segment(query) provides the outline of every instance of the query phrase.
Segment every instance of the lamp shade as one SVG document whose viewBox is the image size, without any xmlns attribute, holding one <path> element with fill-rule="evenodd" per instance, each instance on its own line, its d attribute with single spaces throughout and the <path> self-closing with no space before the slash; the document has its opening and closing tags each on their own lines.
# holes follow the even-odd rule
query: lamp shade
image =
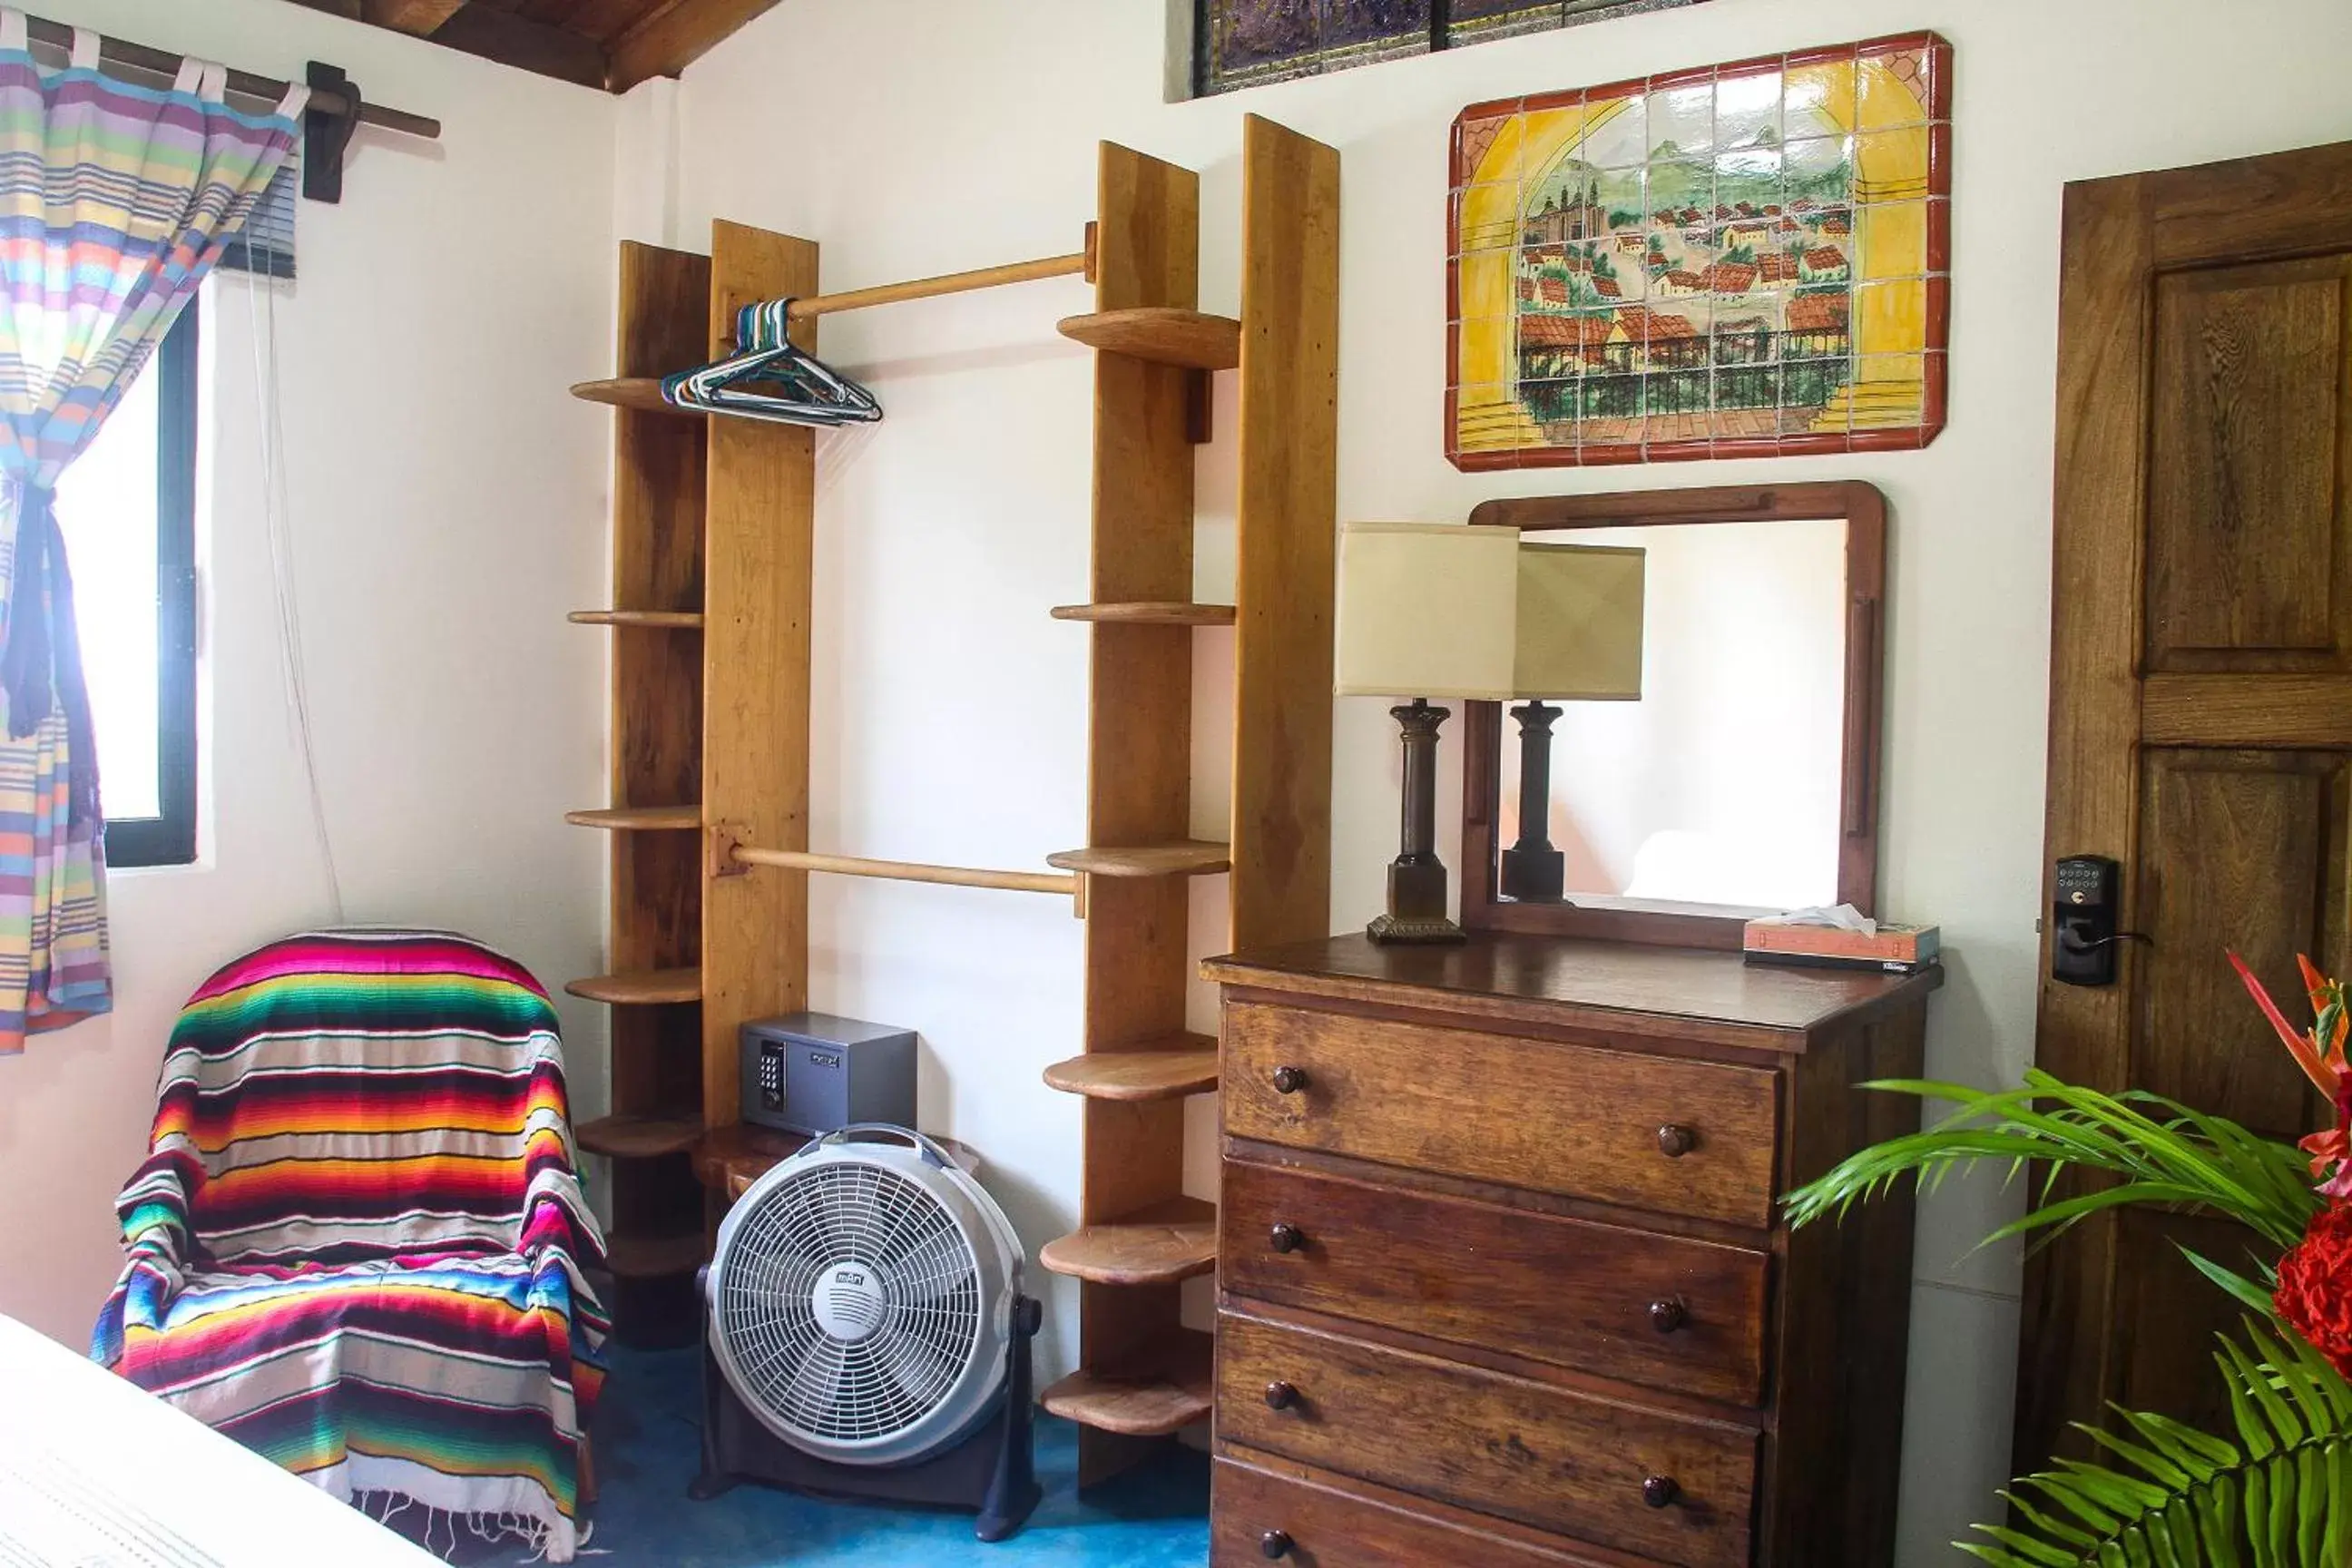
<svg viewBox="0 0 2352 1568">
<path fill-rule="evenodd" d="M 1513 697 L 1577 700 L 1636 700 L 1642 693 L 1646 552 L 1637 548 L 1522 542 L 1518 545 Z"/>
<path fill-rule="evenodd" d="M 1339 542 L 1335 689 L 1340 696 L 1442 697 L 1499 700 L 1514 696 L 1520 537 L 1516 529 L 1440 524 L 1354 523 L 1344 526 Z"/>
</svg>

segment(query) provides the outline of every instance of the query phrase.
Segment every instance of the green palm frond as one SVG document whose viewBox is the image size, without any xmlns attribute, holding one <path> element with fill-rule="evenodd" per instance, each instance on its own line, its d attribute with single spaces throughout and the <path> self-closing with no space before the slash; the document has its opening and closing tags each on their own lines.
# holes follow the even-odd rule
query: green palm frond
<svg viewBox="0 0 2352 1568">
<path fill-rule="evenodd" d="M 2037 1069 L 2019 1088 L 1998 1091 L 1921 1080 L 1884 1081 L 1865 1087 L 1953 1103 L 1958 1109 L 1924 1131 L 1867 1148 L 1784 1199 L 1792 1225 L 1841 1217 L 1856 1203 L 1879 1195 L 1908 1174 L 1929 1191 L 1953 1169 L 1988 1162 L 2008 1165 L 2012 1179 L 2034 1161 L 2051 1167 L 2027 1214 L 1986 1237 L 1986 1244 L 2036 1230 L 2055 1234 L 2101 1211 L 2129 1205 L 2167 1205 L 2238 1220 L 2279 1252 L 2295 1247 L 2324 1202 L 2313 1189 L 2307 1162 L 2294 1147 L 2258 1136 L 2237 1123 L 2140 1090 L 2112 1095 L 2064 1082 Z M 2053 1184 L 2068 1169 L 2097 1173 L 2114 1179 L 2072 1195 L 2053 1198 Z M 2233 1276 L 2241 1300 L 2261 1287 L 2244 1276 Z"/>
<path fill-rule="evenodd" d="M 2118 1410 L 2120 1431 L 2083 1428 L 2116 1462 L 2113 1466 L 2063 1459 L 2054 1468 L 2019 1479 L 2003 1494 L 2015 1507 L 2014 1525 L 1975 1527 L 1989 1542 L 1956 1542 L 1961 1551 L 1999 1568 L 2342 1568 L 2352 1561 L 2352 1387 L 2316 1350 L 2270 1322 L 2249 1317 L 2243 1343 L 2222 1335 L 2216 1359 L 2230 1389 L 2235 1441 L 2201 1433 L 2158 1415 Z"/>
</svg>

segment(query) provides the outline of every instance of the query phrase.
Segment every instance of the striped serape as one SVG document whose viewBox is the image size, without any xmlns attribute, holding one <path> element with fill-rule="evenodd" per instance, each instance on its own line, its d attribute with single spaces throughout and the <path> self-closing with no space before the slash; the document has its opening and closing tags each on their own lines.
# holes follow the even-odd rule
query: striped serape
<svg viewBox="0 0 2352 1568">
<path fill-rule="evenodd" d="M 199 988 L 179 1018 L 163 1068 L 149 1157 L 117 1200 L 131 1261 L 97 1323 L 92 1355 L 124 1376 L 339 1497 L 389 1492 L 473 1523 L 522 1528 L 562 1562 L 575 1549 L 580 1455 L 610 1325 L 581 1268 L 602 1265 L 602 1240 L 575 1174 L 557 1019 L 544 992 L 522 967 L 464 938 L 433 931 L 341 931 L 293 936 L 227 965 Z"/>
</svg>

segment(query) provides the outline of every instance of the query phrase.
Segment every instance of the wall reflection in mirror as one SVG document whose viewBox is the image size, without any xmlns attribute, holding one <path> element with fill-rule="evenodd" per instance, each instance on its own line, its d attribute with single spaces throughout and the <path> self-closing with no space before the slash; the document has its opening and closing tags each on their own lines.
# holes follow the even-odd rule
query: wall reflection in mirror
<svg viewBox="0 0 2352 1568">
<path fill-rule="evenodd" d="M 1560 691 L 1504 710 L 1497 829 L 1503 896 L 1528 902 L 1557 896 L 1581 907 L 1643 909 L 1697 905 L 1776 910 L 1836 902 L 1840 875 L 1842 757 L 1846 691 L 1846 519 L 1835 518 L 1590 529 L 1528 534 L 1526 539 L 1643 552 L 1639 700 L 1594 700 Z M 1549 732 L 1548 812 L 1522 823 L 1523 747 L 1535 747 L 1528 772 L 1540 790 L 1546 724 Z"/>
</svg>

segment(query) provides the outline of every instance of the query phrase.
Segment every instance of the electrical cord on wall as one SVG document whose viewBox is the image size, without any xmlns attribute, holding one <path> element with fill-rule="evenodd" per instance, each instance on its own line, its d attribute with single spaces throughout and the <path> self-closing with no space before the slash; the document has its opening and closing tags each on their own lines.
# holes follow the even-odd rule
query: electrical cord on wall
<svg viewBox="0 0 2352 1568">
<path fill-rule="evenodd" d="M 328 824 L 315 750 L 311 707 L 309 700 L 293 557 L 293 543 L 286 500 L 282 405 L 277 374 L 278 357 L 274 289 L 264 287 L 257 273 L 247 273 L 251 321 L 259 329 L 251 334 L 262 474 L 262 509 L 272 568 L 272 584 L 284 693 L 301 764 L 312 827 L 326 880 L 332 925 L 346 924 L 345 910 Z"/>
</svg>

